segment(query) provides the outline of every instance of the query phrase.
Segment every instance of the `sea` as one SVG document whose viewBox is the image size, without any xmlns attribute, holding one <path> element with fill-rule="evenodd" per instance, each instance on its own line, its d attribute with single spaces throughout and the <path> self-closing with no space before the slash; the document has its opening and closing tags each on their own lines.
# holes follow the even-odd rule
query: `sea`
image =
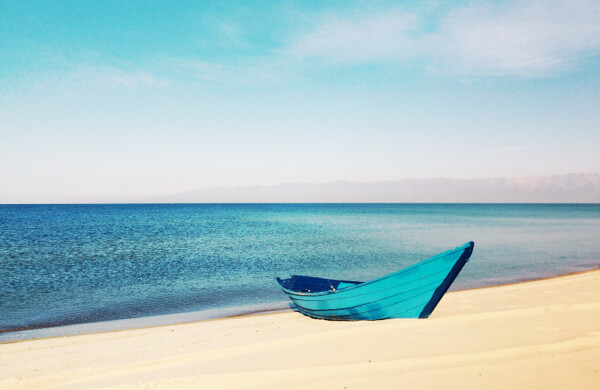
<svg viewBox="0 0 600 390">
<path fill-rule="evenodd" d="M 205 320 L 249 313 L 290 309 L 290 304 L 274 279 L 295 274 L 365 281 L 390 273 L 470 241 L 476 242 L 473 255 L 450 290 L 497 285 L 554 276 L 600 267 L 600 204 L 97 204 L 79 205 L 0 205 L 0 341 L 7 341 Z"/>
</svg>

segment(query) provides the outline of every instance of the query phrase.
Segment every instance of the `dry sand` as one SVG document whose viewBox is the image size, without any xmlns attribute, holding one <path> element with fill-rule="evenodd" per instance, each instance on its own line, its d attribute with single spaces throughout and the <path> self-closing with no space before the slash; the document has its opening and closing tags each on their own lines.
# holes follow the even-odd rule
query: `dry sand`
<svg viewBox="0 0 600 390">
<path fill-rule="evenodd" d="M 168 326 L 0 344 L 0 389 L 94 389 L 98 388 L 135 389 L 165 389 L 178 388 L 201 389 L 251 388 L 304 389 L 430 389 L 600 389 L 600 270 L 561 277 L 498 287 L 448 293 L 428 320 L 401 319 L 369 322 L 334 322 L 314 320 L 293 312 L 259 315 Z"/>
</svg>

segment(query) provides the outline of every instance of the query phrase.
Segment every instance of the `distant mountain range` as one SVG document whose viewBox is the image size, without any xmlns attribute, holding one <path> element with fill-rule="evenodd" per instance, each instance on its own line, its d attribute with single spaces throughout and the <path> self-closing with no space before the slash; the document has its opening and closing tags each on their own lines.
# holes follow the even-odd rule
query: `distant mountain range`
<svg viewBox="0 0 600 390">
<path fill-rule="evenodd" d="M 577 173 L 573 174 L 540 177 L 469 179 L 464 180 L 439 178 L 433 179 L 405 179 L 396 181 L 362 182 L 337 181 L 317 184 L 301 183 L 291 183 L 267 186 L 235 187 L 222 187 L 208 188 L 167 196 L 142 200 L 148 202 L 201 203 L 330 203 L 353 203 L 364 202 L 371 203 L 543 203 L 600 203 L 600 173 Z"/>
</svg>

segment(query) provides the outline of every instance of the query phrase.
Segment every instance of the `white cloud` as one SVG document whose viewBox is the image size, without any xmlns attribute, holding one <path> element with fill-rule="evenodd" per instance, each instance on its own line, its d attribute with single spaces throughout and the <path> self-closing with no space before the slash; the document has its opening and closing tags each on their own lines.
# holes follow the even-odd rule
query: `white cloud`
<svg viewBox="0 0 600 390">
<path fill-rule="evenodd" d="M 415 42 L 410 38 L 409 33 L 416 29 L 417 16 L 409 13 L 395 12 L 390 14 L 381 14 L 353 20 L 335 20 L 324 24 L 318 27 L 312 32 L 300 38 L 293 46 L 293 54 L 300 57 L 324 56 L 341 61 L 368 61 L 388 57 L 395 57 L 411 50 Z"/>
<path fill-rule="evenodd" d="M 169 81 L 164 78 L 156 76 L 153 73 L 135 68 L 126 70 L 112 66 L 81 65 L 67 66 L 61 71 L 47 72 L 31 75 L 28 82 L 37 89 L 48 90 L 77 91 L 82 90 L 103 90 L 147 88 L 163 87 L 169 85 Z"/>
<path fill-rule="evenodd" d="M 297 39 L 292 46 L 293 53 L 300 58 L 313 57 L 340 62 L 355 63 L 385 60 L 424 59 L 430 62 L 436 71 L 464 74 L 495 75 L 541 75 L 568 69 L 587 57 L 600 54 L 600 2 L 586 0 L 574 1 L 557 0 L 548 2 L 513 1 L 501 4 L 485 5 L 478 3 L 456 7 L 445 14 L 432 30 L 421 28 L 429 15 L 397 11 L 385 14 L 369 14 L 357 19 L 333 20 L 322 24 L 309 33 Z"/>
<path fill-rule="evenodd" d="M 168 84 L 167 80 L 157 77 L 151 73 L 146 71 L 136 69 L 132 70 L 126 70 L 108 66 L 92 66 L 80 65 L 77 70 L 71 78 L 70 82 L 75 86 L 80 86 L 102 88 L 129 88 L 152 87 L 161 87 Z"/>
<path fill-rule="evenodd" d="M 554 1 L 550 2 L 513 2 L 497 6 L 472 6 L 450 12 L 440 23 L 439 30 L 426 38 L 427 54 L 436 61 L 438 66 L 446 67 L 450 70 L 469 74 L 515 75 L 544 74 L 562 70 L 570 67 L 583 58 L 600 50 L 600 3 L 584 1 Z"/>
<path fill-rule="evenodd" d="M 206 83 L 214 82 L 222 84 L 228 84 L 252 86 L 256 85 L 265 84 L 277 83 L 288 78 L 293 66 L 290 61 L 282 57 L 274 57 L 270 58 L 248 58 L 243 62 L 232 64 L 225 64 L 216 62 L 197 60 L 171 60 L 171 66 L 179 72 L 184 74 L 186 78 L 190 78 L 199 83 Z"/>
</svg>

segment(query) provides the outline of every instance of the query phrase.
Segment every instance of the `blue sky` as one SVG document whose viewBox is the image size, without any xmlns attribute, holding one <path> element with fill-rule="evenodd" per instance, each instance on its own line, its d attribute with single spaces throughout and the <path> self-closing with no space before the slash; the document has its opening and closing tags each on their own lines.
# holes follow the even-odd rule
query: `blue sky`
<svg viewBox="0 0 600 390">
<path fill-rule="evenodd" d="M 417 178 L 518 177 L 600 171 L 600 4 L 596 1 L 421 2 L 201 1 L 5 1 L 0 2 L 0 182 L 0 202 L 61 201 L 116 201 L 215 186 L 265 185 L 289 182 L 317 183 L 333 180 L 372 181 Z"/>
</svg>

